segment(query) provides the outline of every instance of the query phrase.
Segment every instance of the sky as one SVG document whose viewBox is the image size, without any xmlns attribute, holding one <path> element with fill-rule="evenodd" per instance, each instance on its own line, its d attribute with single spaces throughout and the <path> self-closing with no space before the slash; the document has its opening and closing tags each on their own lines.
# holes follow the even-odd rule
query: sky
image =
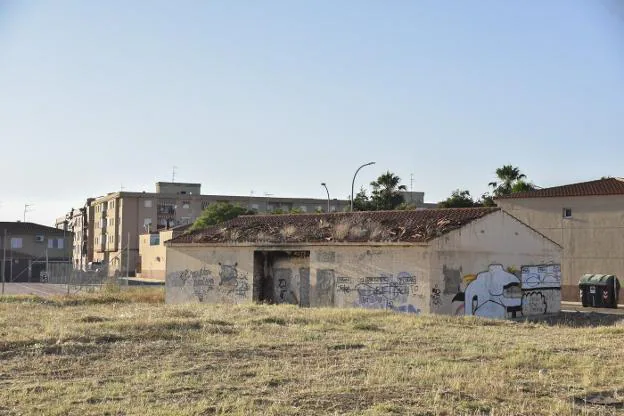
<svg viewBox="0 0 624 416">
<path fill-rule="evenodd" d="M 116 191 L 154 191 L 154 182 L 171 180 L 174 165 L 178 182 L 201 182 L 203 194 L 265 195 L 326 198 L 321 182 L 326 182 L 332 198 L 348 198 L 354 171 L 363 163 L 376 161 L 357 175 L 356 190 L 389 169 L 400 177 L 408 188 L 425 192 L 425 201 L 438 202 L 457 189 L 468 189 L 476 197 L 485 192 L 498 167 L 508 163 L 519 167 L 533 183 L 544 187 L 624 174 L 624 93 L 624 5 L 617 0 L 538 0 L 516 1 L 484 0 L 228 0 L 166 1 L 0 0 L 0 221 L 22 220 L 25 203 L 30 205 L 27 220 L 49 225 L 71 208 L 83 205 L 86 198 Z"/>
</svg>

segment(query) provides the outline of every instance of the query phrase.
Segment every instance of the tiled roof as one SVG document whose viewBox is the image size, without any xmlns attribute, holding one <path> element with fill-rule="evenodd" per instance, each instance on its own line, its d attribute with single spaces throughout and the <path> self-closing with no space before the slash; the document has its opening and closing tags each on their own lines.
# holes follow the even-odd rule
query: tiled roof
<svg viewBox="0 0 624 416">
<path fill-rule="evenodd" d="M 507 196 L 496 198 L 499 199 L 535 198 L 567 197 L 588 196 L 620 195 L 624 195 L 624 179 L 620 178 L 606 178 L 598 180 L 554 187 L 539 189 L 531 191 L 515 193 Z"/>
<path fill-rule="evenodd" d="M 376 211 L 347 213 L 313 214 L 259 215 L 242 216 L 217 226 L 182 235 L 169 241 L 173 244 L 204 243 L 237 243 L 241 242 L 258 243 L 348 242 L 426 242 L 494 212 L 500 209 L 480 207 L 476 208 L 438 209 L 395 211 Z"/>
</svg>

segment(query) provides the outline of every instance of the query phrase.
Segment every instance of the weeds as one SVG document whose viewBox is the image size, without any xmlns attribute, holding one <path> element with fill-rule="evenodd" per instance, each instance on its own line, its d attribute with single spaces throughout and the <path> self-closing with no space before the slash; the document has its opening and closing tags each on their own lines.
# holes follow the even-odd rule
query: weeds
<svg viewBox="0 0 624 416">
<path fill-rule="evenodd" d="M 619 413 L 624 387 L 624 354 L 621 325 L 579 327 L 571 322 L 524 323 L 463 318 L 400 315 L 381 311 L 300 308 L 265 305 L 163 305 L 161 287 L 46 299 L 33 296 L 0 298 L 0 415 L 25 414 L 78 415 L 116 414 L 241 414 L 306 415 L 310 414 L 419 415 L 496 414 L 606 415 Z"/>
</svg>

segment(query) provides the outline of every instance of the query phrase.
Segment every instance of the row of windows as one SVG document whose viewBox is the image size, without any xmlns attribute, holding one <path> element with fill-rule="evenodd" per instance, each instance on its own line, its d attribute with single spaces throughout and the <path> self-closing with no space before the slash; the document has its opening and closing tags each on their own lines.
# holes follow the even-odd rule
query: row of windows
<svg viewBox="0 0 624 416">
<path fill-rule="evenodd" d="M 105 202 L 95 205 L 95 212 L 98 213 L 106 211 L 106 209 L 114 209 L 116 204 L 116 200 L 112 200 Z"/>
<path fill-rule="evenodd" d="M 48 238 L 48 248 L 64 249 L 64 238 Z M 12 237 L 10 240 L 10 245 L 12 249 L 19 249 L 23 248 L 23 237 Z M 36 241 L 41 242 L 44 240 L 43 236 L 36 236 Z"/>
</svg>

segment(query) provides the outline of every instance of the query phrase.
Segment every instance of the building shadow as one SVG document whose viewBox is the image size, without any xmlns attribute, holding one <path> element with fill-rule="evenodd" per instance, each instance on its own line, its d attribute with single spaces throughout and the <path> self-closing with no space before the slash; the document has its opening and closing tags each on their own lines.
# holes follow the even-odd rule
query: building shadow
<svg viewBox="0 0 624 416">
<path fill-rule="evenodd" d="M 624 326 L 624 314 L 620 313 L 577 312 L 564 311 L 557 314 L 527 317 L 518 319 L 520 322 L 543 323 L 551 326 L 586 327 L 615 326 L 615 325 Z"/>
</svg>

